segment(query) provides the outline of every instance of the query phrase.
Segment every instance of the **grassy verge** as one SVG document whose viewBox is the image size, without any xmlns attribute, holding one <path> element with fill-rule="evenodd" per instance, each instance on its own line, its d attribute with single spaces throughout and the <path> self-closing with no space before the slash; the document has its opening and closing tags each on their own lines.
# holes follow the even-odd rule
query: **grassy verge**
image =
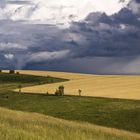
<svg viewBox="0 0 140 140">
<path fill-rule="evenodd" d="M 138 140 L 140 139 L 140 135 L 124 131 L 123 131 L 101 127 L 95 125 L 91 125 L 86 123 L 80 123 L 68 121 L 57 119 L 50 117 L 32 113 L 26 113 L 8 110 L 6 109 L 0 108 L 0 140 L 12 140 L 10 139 L 17 140 Z"/>
</svg>

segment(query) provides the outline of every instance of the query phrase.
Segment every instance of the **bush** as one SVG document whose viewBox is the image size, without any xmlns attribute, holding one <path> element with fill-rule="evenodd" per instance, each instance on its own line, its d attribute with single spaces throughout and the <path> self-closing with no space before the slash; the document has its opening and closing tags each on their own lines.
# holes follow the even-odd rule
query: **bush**
<svg viewBox="0 0 140 140">
<path fill-rule="evenodd" d="M 21 73 L 17 72 L 15 73 L 18 75 Z"/>
<path fill-rule="evenodd" d="M 22 85 L 18 85 L 19 93 L 20 94 L 21 93 Z"/>
<path fill-rule="evenodd" d="M 9 74 L 15 74 L 15 70 L 9 70 Z"/>
<path fill-rule="evenodd" d="M 48 90 L 46 93 L 47 97 L 49 94 Z"/>
<path fill-rule="evenodd" d="M 2 73 L 2 70 L 0 70 L 0 73 Z"/>
<path fill-rule="evenodd" d="M 60 95 L 64 95 L 64 86 L 62 84 L 60 87 L 59 85 L 59 89 L 58 87 L 60 94 Z"/>
<path fill-rule="evenodd" d="M 61 95 L 60 94 L 58 89 L 56 89 L 55 94 L 57 96 Z"/>
</svg>

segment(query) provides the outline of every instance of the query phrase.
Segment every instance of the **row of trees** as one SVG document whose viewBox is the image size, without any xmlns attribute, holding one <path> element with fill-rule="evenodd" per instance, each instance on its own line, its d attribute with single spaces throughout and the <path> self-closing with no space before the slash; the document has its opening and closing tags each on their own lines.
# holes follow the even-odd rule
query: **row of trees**
<svg viewBox="0 0 140 140">
<path fill-rule="evenodd" d="M 9 74 L 19 74 L 19 72 L 17 72 L 14 70 L 9 70 Z M 0 73 L 2 73 L 2 70 L 0 70 Z"/>
</svg>

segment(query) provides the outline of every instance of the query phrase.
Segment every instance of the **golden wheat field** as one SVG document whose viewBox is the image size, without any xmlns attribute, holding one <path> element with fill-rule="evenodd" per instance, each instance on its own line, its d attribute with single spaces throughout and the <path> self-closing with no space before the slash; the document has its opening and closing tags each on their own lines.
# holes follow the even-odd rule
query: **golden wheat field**
<svg viewBox="0 0 140 140">
<path fill-rule="evenodd" d="M 116 75 L 100 75 L 84 74 L 72 73 L 60 72 L 40 71 L 20 71 L 21 74 L 25 74 L 38 75 L 45 76 L 49 75 L 50 76 L 63 78 L 70 79 L 70 81 L 60 83 L 48 84 L 41 85 L 23 88 L 22 90 L 23 92 L 32 93 L 44 93 L 48 92 L 50 93 L 54 93 L 59 85 L 64 85 L 65 87 L 65 94 L 68 95 L 78 95 L 78 90 L 81 89 L 82 91 L 82 96 L 92 96 L 99 97 L 118 98 L 131 99 L 135 99 L 139 100 L 140 98 L 140 76 L 136 76 Z"/>
<path fill-rule="evenodd" d="M 18 111 L 14 111 L 2 108 L 0 108 L 0 140 L 12 140 L 10 139 L 19 140 L 69 140 L 118 140 L 138 140 L 140 139 L 140 135 L 138 134 L 120 130 L 103 127 L 86 123 L 81 123 L 59 119 L 35 113 L 29 113 Z"/>
</svg>

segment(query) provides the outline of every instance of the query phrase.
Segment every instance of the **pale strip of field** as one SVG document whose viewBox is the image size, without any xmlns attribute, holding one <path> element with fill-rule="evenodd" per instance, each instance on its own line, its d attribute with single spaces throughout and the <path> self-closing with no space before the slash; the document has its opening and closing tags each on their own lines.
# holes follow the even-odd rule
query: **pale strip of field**
<svg viewBox="0 0 140 140">
<path fill-rule="evenodd" d="M 17 140 L 21 139 L 22 140 L 140 140 L 140 134 L 130 132 L 111 128 L 102 127 L 97 125 L 86 123 L 70 121 L 68 121 L 47 116 L 35 113 L 29 113 L 17 111 L 7 110 L 9 109 L 0 108 L 0 140 Z"/>
<path fill-rule="evenodd" d="M 45 76 L 50 75 L 50 76 L 63 78 L 70 79 L 70 81 L 60 83 L 48 84 L 35 86 L 23 88 L 22 91 L 22 92 L 33 93 L 46 93 L 47 91 L 50 93 L 54 93 L 60 84 L 65 86 L 65 94 L 68 95 L 78 95 L 78 90 L 81 89 L 82 91 L 82 96 L 88 96 L 103 97 L 114 98 L 133 99 L 140 100 L 140 76 L 136 76 L 116 75 L 98 75 L 86 74 L 70 73 L 60 72 L 40 71 L 20 71 L 20 73 L 24 74 L 28 74 Z"/>
</svg>

